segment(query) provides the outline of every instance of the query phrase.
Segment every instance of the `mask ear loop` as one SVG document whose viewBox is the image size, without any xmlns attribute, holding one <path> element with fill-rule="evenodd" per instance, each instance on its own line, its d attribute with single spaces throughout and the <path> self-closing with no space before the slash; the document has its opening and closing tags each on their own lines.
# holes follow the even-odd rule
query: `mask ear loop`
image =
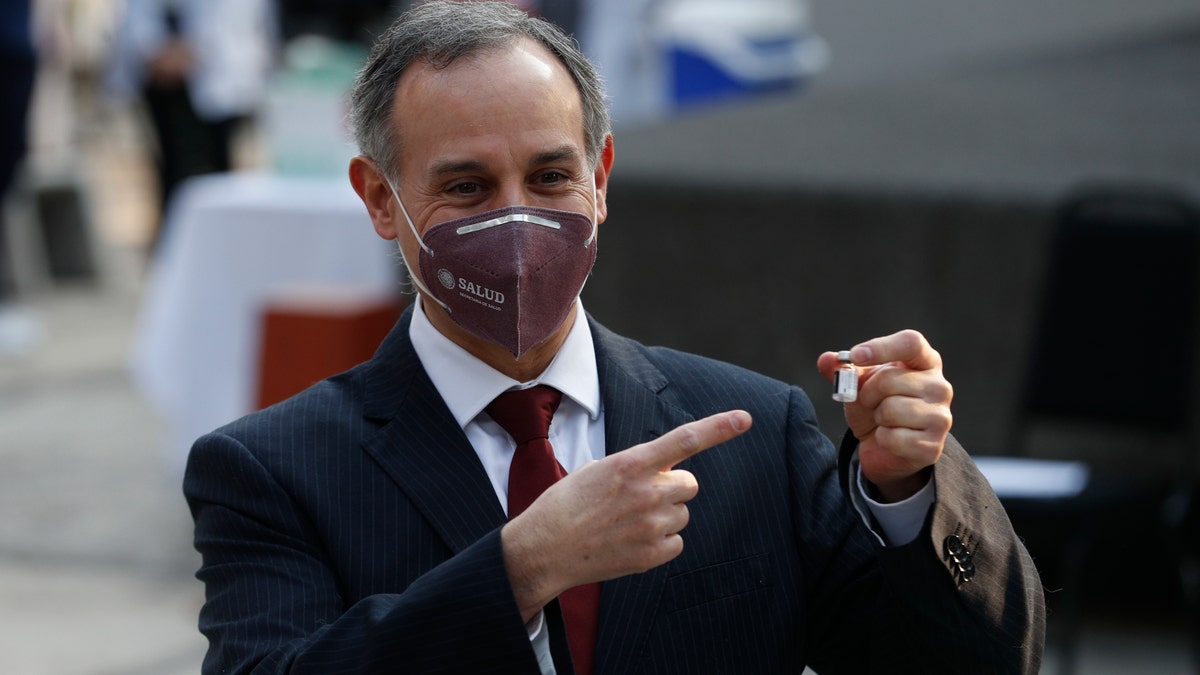
<svg viewBox="0 0 1200 675">
<path fill-rule="evenodd" d="M 402 213 L 414 236 L 420 245 L 430 256 L 434 255 L 433 251 L 426 245 L 416 230 L 414 225 L 407 211 L 398 195 L 398 192 L 391 180 L 386 180 L 389 187 L 400 208 Z"/>
<path fill-rule="evenodd" d="M 598 192 L 596 186 L 595 175 L 593 171 L 591 179 L 593 190 L 593 207 L 592 230 L 591 234 L 584 243 L 584 248 L 590 246 L 596 238 L 598 230 Z"/>
<path fill-rule="evenodd" d="M 418 288 L 428 297 L 443 307 L 447 313 L 452 313 L 451 308 L 445 303 L 432 294 L 422 281 L 419 268 L 414 268 L 407 259 L 402 246 L 398 246 L 402 259 L 408 272 L 408 276 Z M 424 251 L 433 257 L 434 253 L 424 242 L 418 233 L 391 180 L 386 181 L 411 231 Z"/>
<path fill-rule="evenodd" d="M 584 243 L 585 249 L 594 242 L 598 231 L 598 192 L 596 188 L 595 175 L 593 172 L 592 176 L 593 198 L 593 204 L 592 233 Z M 591 276 L 590 272 L 582 281 L 576 295 L 576 299 L 578 299 Z"/>
</svg>

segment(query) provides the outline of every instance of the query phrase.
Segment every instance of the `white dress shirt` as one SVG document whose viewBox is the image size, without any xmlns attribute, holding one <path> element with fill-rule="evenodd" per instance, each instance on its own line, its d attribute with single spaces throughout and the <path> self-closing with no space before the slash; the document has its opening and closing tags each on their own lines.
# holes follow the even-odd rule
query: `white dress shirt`
<svg viewBox="0 0 1200 675">
<path fill-rule="evenodd" d="M 516 445 L 512 438 L 483 411 L 497 396 L 510 389 L 522 389 L 543 384 L 551 386 L 564 394 L 550 426 L 549 439 L 559 463 L 569 474 L 590 460 L 602 458 L 606 452 L 598 375 L 592 336 L 578 300 L 576 319 L 557 355 L 541 375 L 530 382 L 519 382 L 495 370 L 437 331 L 426 317 L 420 304 L 415 309 L 410 327 L 410 337 L 418 357 L 454 417 L 466 434 L 484 467 L 502 506 L 507 514 L 508 474 Z"/>
<path fill-rule="evenodd" d="M 521 383 L 497 371 L 437 331 L 425 315 L 419 294 L 409 330 L 413 347 L 433 383 L 480 458 L 500 502 L 506 513 L 509 469 L 516 445 L 510 436 L 483 411 L 498 395 L 510 389 L 521 389 L 544 384 L 562 391 L 563 399 L 552 420 L 549 438 L 559 462 L 568 473 L 605 455 L 604 423 L 594 345 L 580 299 L 576 301 L 576 319 L 560 350 L 546 370 L 534 380 Z M 870 528 L 870 513 L 884 533 L 874 535 L 885 545 L 904 545 L 919 535 L 927 511 L 936 496 L 933 481 L 910 499 L 894 504 L 881 504 L 870 498 L 863 486 L 856 454 L 853 465 L 859 490 L 852 490 L 852 502 Z M 544 675 L 555 673 L 541 613 L 527 626 Z"/>
</svg>

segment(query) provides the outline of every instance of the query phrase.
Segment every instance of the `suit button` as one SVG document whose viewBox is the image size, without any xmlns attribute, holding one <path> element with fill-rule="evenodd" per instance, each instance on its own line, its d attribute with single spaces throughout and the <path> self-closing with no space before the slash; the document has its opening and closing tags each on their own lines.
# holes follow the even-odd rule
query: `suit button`
<svg viewBox="0 0 1200 675">
<path fill-rule="evenodd" d="M 964 581 L 971 581 L 975 573 L 975 566 L 970 561 L 959 563 L 958 568 Z"/>
<path fill-rule="evenodd" d="M 945 539 L 944 543 L 947 553 L 956 560 L 966 552 L 965 546 L 961 540 L 957 535 L 950 535 Z"/>
</svg>

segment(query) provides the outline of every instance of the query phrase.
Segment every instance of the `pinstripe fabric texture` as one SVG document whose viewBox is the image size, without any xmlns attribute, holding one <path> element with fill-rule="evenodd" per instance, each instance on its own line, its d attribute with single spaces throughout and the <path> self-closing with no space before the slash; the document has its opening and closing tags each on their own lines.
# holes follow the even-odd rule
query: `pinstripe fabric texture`
<svg viewBox="0 0 1200 675">
<path fill-rule="evenodd" d="M 609 332 L 593 322 L 609 453 L 652 439 L 684 422 L 734 407 L 750 410 L 756 423 L 747 434 L 684 462 L 700 483 L 680 557 L 656 569 L 603 583 L 596 673 L 799 673 L 807 663 L 823 673 L 1035 673 L 1040 659 L 1044 616 L 1040 582 L 993 494 L 958 445 L 952 442 L 937 470 L 939 499 L 920 538 L 905 547 L 881 549 L 846 499 L 836 448 L 818 432 L 811 406 L 801 390 L 736 367 L 665 349 L 647 348 Z M 407 313 L 370 361 L 265 411 L 248 416 L 198 440 L 190 456 L 184 489 L 196 523 L 195 543 L 204 560 L 198 575 L 207 587 L 199 625 L 210 642 L 204 673 L 537 673 L 537 666 L 505 573 L 498 534 L 505 517 L 478 459 L 426 375 L 409 342 Z M 941 550 L 950 533 L 970 542 L 977 570 L 973 581 L 961 584 Z M 572 672 L 564 642 L 557 638 L 553 649 L 560 673 Z M 546 611 L 554 636 L 564 633 L 556 605 Z"/>
</svg>

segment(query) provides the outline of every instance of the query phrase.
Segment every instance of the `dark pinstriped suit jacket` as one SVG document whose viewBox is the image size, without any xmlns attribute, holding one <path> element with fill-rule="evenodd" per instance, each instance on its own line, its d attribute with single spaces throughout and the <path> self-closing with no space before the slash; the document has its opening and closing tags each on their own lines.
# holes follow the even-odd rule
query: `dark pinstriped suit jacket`
<svg viewBox="0 0 1200 675">
<path fill-rule="evenodd" d="M 753 413 L 753 429 L 680 465 L 696 474 L 700 486 L 678 559 L 645 573 L 604 583 L 596 673 L 797 673 L 807 664 L 822 672 L 1037 672 L 1045 615 L 1038 575 L 987 484 L 953 440 L 936 470 L 939 498 L 920 537 L 911 545 L 884 549 L 875 542 L 845 496 L 836 449 L 816 428 L 810 403 L 799 389 L 729 365 L 661 348 L 647 348 L 593 323 L 609 453 L 649 440 L 687 421 L 738 406 Z M 479 460 L 425 373 L 409 341 L 406 313 L 369 362 L 199 439 L 191 452 L 185 483 L 207 595 L 199 625 L 210 641 L 205 673 L 283 672 L 304 673 L 535 673 L 537 664 L 504 571 L 498 532 L 506 519 Z M 962 583 L 943 543 L 953 533 L 965 543 L 975 567 L 973 580 Z M 547 608 L 559 673 L 571 672 L 556 603 Z"/>
</svg>

